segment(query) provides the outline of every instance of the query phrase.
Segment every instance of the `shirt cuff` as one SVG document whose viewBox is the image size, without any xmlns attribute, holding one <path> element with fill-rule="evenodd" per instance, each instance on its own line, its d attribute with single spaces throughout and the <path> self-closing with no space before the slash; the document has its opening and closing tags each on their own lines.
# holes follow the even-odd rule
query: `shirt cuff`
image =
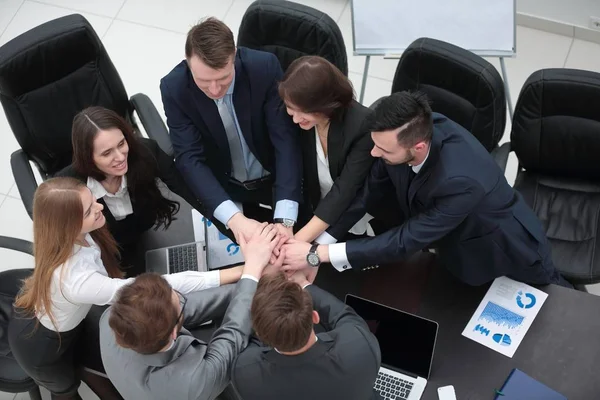
<svg viewBox="0 0 600 400">
<path fill-rule="evenodd" d="M 233 215 L 241 210 L 235 205 L 233 201 L 229 200 L 226 200 L 217 207 L 214 212 L 214 217 L 218 220 L 228 228 L 227 224 Z"/>
<path fill-rule="evenodd" d="M 258 279 L 255 277 L 249 274 L 242 274 L 241 279 L 249 279 L 254 281 L 258 283 Z"/>
<path fill-rule="evenodd" d="M 337 244 L 332 244 L 328 246 L 328 249 L 330 262 L 338 271 L 342 272 L 352 268 L 348 260 L 346 252 L 346 243 L 339 243 Z"/>
<path fill-rule="evenodd" d="M 314 241 L 318 244 L 322 245 L 326 245 L 333 244 L 337 242 L 337 241 L 338 240 L 327 232 L 325 231 L 319 235 Z"/>
<path fill-rule="evenodd" d="M 280 218 L 291 219 L 297 222 L 298 210 L 298 202 L 290 200 L 278 200 L 276 204 L 273 218 Z"/>
<path fill-rule="evenodd" d="M 310 283 L 305 284 L 303 287 L 302 285 L 302 289 L 304 289 L 312 284 Z"/>
</svg>

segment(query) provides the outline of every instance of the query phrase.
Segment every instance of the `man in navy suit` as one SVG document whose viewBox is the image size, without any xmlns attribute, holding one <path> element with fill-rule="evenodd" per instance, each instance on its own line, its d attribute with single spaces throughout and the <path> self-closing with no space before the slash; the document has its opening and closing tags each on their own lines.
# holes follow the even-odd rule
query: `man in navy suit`
<svg viewBox="0 0 600 400">
<path fill-rule="evenodd" d="M 298 204 L 301 198 L 301 158 L 297 129 L 287 114 L 278 93 L 277 86 L 283 72 L 275 55 L 245 48 L 236 48 L 231 30 L 221 21 L 211 17 L 190 29 L 185 46 L 186 58 L 161 80 L 161 93 L 177 166 L 193 192 L 203 204 L 205 214 L 226 234 L 224 225 L 230 228 L 237 240 L 241 234 L 248 240 L 260 223 L 249 216 L 262 220 L 259 204 L 272 205 L 274 209 L 274 219 L 281 234 L 290 237 L 298 212 Z M 243 203 L 243 213 L 234 202 Z"/>
<path fill-rule="evenodd" d="M 319 266 L 320 262 L 330 262 L 339 271 L 376 264 L 394 263 L 424 248 L 435 248 L 441 262 L 458 278 L 470 285 L 481 285 L 502 275 L 531 284 L 545 284 L 554 283 L 570 286 L 555 269 L 551 257 L 551 249 L 540 222 L 518 193 L 508 184 L 502 171 L 476 138 L 463 128 L 443 115 L 432 113 L 426 95 L 399 91 L 384 99 L 375 110 L 371 126 L 374 147 L 371 154 L 377 158 L 364 187 L 342 217 L 320 237 L 314 245 L 293 241 L 285 245 L 285 269 L 290 270 Z M 388 206 L 393 203 L 402 216 L 393 228 L 376 237 L 329 245 L 320 243 L 333 243 L 368 210 L 378 208 L 383 203 Z"/>
</svg>

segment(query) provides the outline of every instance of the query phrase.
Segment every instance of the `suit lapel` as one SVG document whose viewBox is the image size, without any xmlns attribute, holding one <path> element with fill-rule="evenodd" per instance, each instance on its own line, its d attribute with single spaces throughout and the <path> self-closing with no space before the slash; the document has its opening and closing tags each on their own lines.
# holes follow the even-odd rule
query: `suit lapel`
<svg viewBox="0 0 600 400">
<path fill-rule="evenodd" d="M 417 192 L 427 180 L 431 173 L 433 167 L 437 162 L 442 144 L 442 136 L 436 133 L 435 125 L 434 128 L 429 155 L 427 159 L 419 172 L 410 183 L 408 195 L 408 201 L 409 209 Z"/>
<path fill-rule="evenodd" d="M 329 169 L 332 179 L 335 181 L 341 172 L 340 163 L 342 156 L 344 140 L 342 118 L 336 118 L 331 121 L 327 141 L 329 164 Z"/>
<path fill-rule="evenodd" d="M 320 187 L 318 177 L 316 143 L 315 130 L 313 128 L 309 131 L 301 133 L 304 158 L 304 164 L 306 188 L 309 200 L 313 208 L 316 208 L 320 200 Z"/>
</svg>

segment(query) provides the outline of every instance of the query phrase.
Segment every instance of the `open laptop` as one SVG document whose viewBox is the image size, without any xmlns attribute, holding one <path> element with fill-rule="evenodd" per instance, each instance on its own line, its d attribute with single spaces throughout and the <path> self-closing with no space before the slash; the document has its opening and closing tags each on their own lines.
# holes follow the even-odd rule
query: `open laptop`
<svg viewBox="0 0 600 400">
<path fill-rule="evenodd" d="M 155 272 L 161 274 L 169 274 L 187 271 L 208 271 L 207 265 L 205 241 L 196 242 L 173 246 L 150 250 L 146 252 L 145 256 L 146 264 L 146 270 L 149 272 Z"/>
<path fill-rule="evenodd" d="M 348 294 L 345 299 L 346 304 L 354 309 L 356 313 L 364 319 L 372 332 L 378 340 L 381 352 L 382 364 L 374 388 L 384 399 L 398 400 L 396 399 L 416 400 L 420 399 L 424 391 L 430 373 L 438 329 L 438 323 L 352 295 Z"/>
</svg>

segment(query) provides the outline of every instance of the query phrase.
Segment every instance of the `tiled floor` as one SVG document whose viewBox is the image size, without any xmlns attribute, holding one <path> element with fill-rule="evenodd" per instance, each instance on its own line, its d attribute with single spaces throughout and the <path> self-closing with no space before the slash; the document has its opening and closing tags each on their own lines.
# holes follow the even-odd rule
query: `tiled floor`
<svg viewBox="0 0 600 400">
<path fill-rule="evenodd" d="M 89 20 L 103 41 L 130 95 L 139 92 L 147 93 L 163 114 L 159 90 L 159 80 L 182 59 L 185 34 L 191 25 L 205 16 L 214 16 L 223 20 L 237 33 L 244 11 L 252 0 L 105 0 L 101 1 L 89 0 L 0 0 L 0 45 L 31 28 L 48 20 L 73 13 L 81 13 Z M 517 56 L 506 63 L 513 105 L 523 83 L 532 72 L 546 67 L 567 67 L 600 71 L 600 45 L 518 26 L 517 31 Z M 32 240 L 32 224 L 22 205 L 12 177 L 9 161 L 11 153 L 18 148 L 4 115 L 0 111 L 0 234 Z M 329 14 L 339 25 L 344 36 L 349 56 L 350 77 L 358 93 L 364 67 L 364 57 L 352 56 L 352 34 L 349 0 L 299 0 L 304 4 L 320 9 Z M 378 98 L 389 93 L 397 61 L 372 58 L 363 102 L 368 105 Z M 1 269 L 33 266 L 31 257 L 0 249 Z M 507 173 L 510 182 L 516 173 L 516 160 L 512 157 Z M 0 393 L 0 400 L 29 398 L 24 394 L 16 395 Z M 503 141 L 509 140 L 509 124 Z M 491 59 L 492 63 L 499 69 L 498 59 Z M 83 398 L 94 399 L 94 395 L 86 394 Z"/>
</svg>

